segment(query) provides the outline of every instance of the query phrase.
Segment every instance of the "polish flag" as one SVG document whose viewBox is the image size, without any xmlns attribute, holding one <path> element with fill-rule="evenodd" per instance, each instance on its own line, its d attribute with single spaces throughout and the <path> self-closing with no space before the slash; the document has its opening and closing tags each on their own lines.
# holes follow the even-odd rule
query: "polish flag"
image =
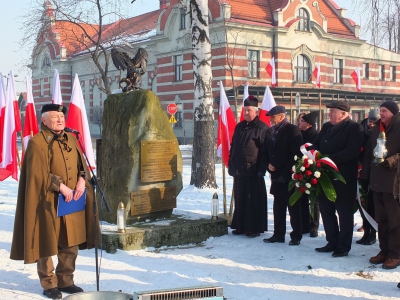
<svg viewBox="0 0 400 300">
<path fill-rule="evenodd" d="M 259 115 L 259 119 L 265 123 L 269 126 L 271 126 L 270 123 L 270 117 L 265 115 L 276 105 L 276 104 L 273 96 L 269 87 L 267 86 L 265 90 L 261 107 Z"/>
<path fill-rule="evenodd" d="M 221 80 L 220 82 L 220 102 L 218 124 L 217 151 L 219 157 L 221 157 L 223 163 L 227 168 L 229 159 L 230 147 L 232 142 L 232 138 L 236 124 L 235 118 L 230 106 L 224 89 Z"/>
<path fill-rule="evenodd" d="M 78 76 L 76 73 L 75 76 L 69 108 L 68 118 L 65 126 L 80 132 L 77 137 L 81 141 L 80 145 L 81 149 L 86 155 L 88 162 L 93 169 L 95 169 L 94 153 L 93 150 L 86 111 L 82 92 Z"/>
<path fill-rule="evenodd" d="M 321 80 L 320 67 L 320 63 L 318 62 L 315 67 L 314 72 L 313 70 L 313 74 L 316 80 L 316 85 L 319 87 L 317 88 L 321 88 Z"/>
<path fill-rule="evenodd" d="M 32 90 L 32 85 L 29 76 L 26 76 L 26 80 L 27 100 L 26 109 L 24 123 L 23 138 L 25 149 L 27 149 L 28 143 L 31 137 L 35 135 L 39 132 L 37 119 Z"/>
<path fill-rule="evenodd" d="M 3 147 L 2 149 L 3 141 L 4 119 L 5 115 L 6 99 L 6 94 L 3 81 L 3 76 L 1 72 L 0 75 L 0 164 L 1 166 L 2 159 L 2 155 Z M 1 174 L 1 170 L 0 172 Z"/>
<path fill-rule="evenodd" d="M 59 73 L 57 69 L 54 70 L 53 84 L 52 103 L 62 105 L 62 97 L 60 84 Z"/>
<path fill-rule="evenodd" d="M 273 56 L 270 62 L 265 69 L 271 78 L 271 86 L 275 87 L 276 85 L 276 80 L 275 63 L 274 58 Z"/>
<path fill-rule="evenodd" d="M 244 101 L 248 98 L 249 94 L 248 89 L 248 83 L 246 83 L 245 87 L 244 85 L 243 98 L 242 107 L 240 119 L 240 122 L 244 120 Z"/>
<path fill-rule="evenodd" d="M 361 90 L 361 83 L 360 70 L 358 66 L 353 73 L 352 72 L 351 76 L 355 82 L 356 84 L 356 88 L 359 93 Z"/>
<path fill-rule="evenodd" d="M 13 102 L 15 97 L 15 93 L 13 77 L 13 73 L 14 72 L 10 71 L 9 76 L 9 81 L 6 93 L 5 101 L 4 120 L 3 134 L 2 149 L 2 160 L 0 164 L 0 181 L 4 180 L 10 176 L 18 181 L 18 168 L 17 159 L 16 136 L 16 132 L 14 108 Z"/>
</svg>

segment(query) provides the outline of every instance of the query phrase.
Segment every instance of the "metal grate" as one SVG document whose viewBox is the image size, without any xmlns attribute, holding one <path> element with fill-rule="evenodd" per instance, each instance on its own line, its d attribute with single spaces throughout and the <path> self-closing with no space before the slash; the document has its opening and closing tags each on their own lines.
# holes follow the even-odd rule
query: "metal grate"
<svg viewBox="0 0 400 300">
<path fill-rule="evenodd" d="M 149 291 L 137 292 L 134 293 L 134 300 L 183 300 L 206 299 L 223 299 L 223 288 L 214 286 L 200 286 L 198 287 L 192 287 L 176 289 L 160 290 Z"/>
</svg>

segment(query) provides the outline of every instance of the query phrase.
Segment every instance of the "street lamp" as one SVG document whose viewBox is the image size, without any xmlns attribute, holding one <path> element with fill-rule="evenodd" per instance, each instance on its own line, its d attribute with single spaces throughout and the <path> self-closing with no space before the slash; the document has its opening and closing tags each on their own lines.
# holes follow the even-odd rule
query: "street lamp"
<svg viewBox="0 0 400 300">
<path fill-rule="evenodd" d="M 298 109 L 298 114 L 300 114 L 301 98 L 300 94 L 297 92 L 295 96 L 295 104 L 297 111 Z"/>
<path fill-rule="evenodd" d="M 6 84 L 6 88 L 8 88 L 8 85 L 9 75 L 5 76 L 7 75 L 3 75 L 3 77 L 7 79 Z M 14 76 L 14 78 L 19 76 L 17 75 L 19 74 L 14 74 L 13 78 Z"/>
</svg>

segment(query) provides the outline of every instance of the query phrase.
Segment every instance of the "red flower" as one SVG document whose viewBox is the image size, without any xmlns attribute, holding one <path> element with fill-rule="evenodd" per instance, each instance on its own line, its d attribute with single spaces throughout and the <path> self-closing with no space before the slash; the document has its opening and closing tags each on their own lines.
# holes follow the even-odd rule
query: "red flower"
<svg viewBox="0 0 400 300">
<path fill-rule="evenodd" d="M 309 182 L 313 185 L 316 185 L 318 182 L 319 181 L 315 178 L 314 178 Z"/>
<path fill-rule="evenodd" d="M 308 176 L 312 175 L 312 172 L 310 170 L 306 170 L 305 173 L 306 176 Z"/>
<path fill-rule="evenodd" d="M 303 175 L 301 174 L 296 174 L 298 175 L 297 178 L 298 180 L 302 180 L 303 179 Z"/>
<path fill-rule="evenodd" d="M 316 163 L 316 165 L 319 169 L 321 167 L 321 163 Z"/>
<path fill-rule="evenodd" d="M 307 188 L 301 187 L 299 189 L 300 193 L 304 193 L 306 189 Z"/>
</svg>

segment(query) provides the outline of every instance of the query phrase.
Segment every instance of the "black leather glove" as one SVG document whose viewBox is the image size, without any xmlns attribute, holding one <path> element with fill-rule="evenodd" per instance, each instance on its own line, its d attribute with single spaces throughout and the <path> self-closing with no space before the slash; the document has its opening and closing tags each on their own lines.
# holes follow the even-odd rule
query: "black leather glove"
<svg viewBox="0 0 400 300">
<path fill-rule="evenodd" d="M 277 179 L 277 183 L 284 184 L 286 183 L 286 180 L 281 176 Z"/>
<path fill-rule="evenodd" d="M 360 184 L 363 190 L 366 192 L 368 191 L 369 184 L 369 180 L 367 179 L 359 179 Z"/>
<path fill-rule="evenodd" d="M 265 174 L 264 173 L 259 171 L 258 173 L 257 171 L 257 177 L 261 177 L 260 178 L 265 176 Z"/>
<path fill-rule="evenodd" d="M 380 165 L 386 168 L 390 168 L 389 162 L 385 159 L 384 161 L 380 163 Z"/>
</svg>

